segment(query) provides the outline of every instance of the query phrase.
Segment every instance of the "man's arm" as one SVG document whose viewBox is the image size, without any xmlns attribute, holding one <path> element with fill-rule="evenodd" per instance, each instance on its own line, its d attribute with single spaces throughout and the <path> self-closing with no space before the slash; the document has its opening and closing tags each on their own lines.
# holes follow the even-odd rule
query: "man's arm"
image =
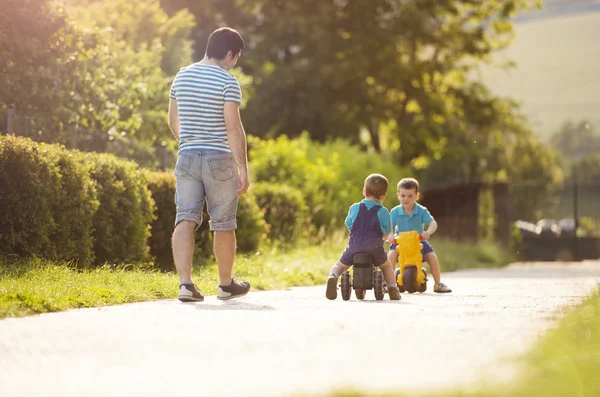
<svg viewBox="0 0 600 397">
<path fill-rule="evenodd" d="M 240 175 L 239 174 L 238 195 L 240 195 L 246 192 L 249 184 L 248 177 L 248 169 L 247 150 L 246 135 L 243 127 L 239 110 L 240 103 L 234 102 L 225 102 L 224 107 L 224 115 L 228 140 L 234 159 L 238 167 Z"/>
<path fill-rule="evenodd" d="M 177 105 L 176 99 L 171 98 L 170 100 L 168 114 L 168 123 L 169 127 L 173 134 L 178 143 L 180 139 L 180 122 Z"/>
</svg>

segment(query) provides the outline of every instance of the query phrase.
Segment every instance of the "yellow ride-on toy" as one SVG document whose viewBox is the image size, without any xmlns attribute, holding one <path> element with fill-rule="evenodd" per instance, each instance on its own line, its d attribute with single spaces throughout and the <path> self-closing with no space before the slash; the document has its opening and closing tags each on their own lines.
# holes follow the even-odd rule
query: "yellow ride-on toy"
<svg viewBox="0 0 600 397">
<path fill-rule="evenodd" d="M 398 257 L 399 269 L 395 271 L 398 287 L 401 292 L 413 293 L 418 291 L 422 293 L 427 290 L 427 272 L 422 266 L 423 259 L 422 254 L 423 245 L 421 243 L 422 237 L 414 230 L 409 232 L 401 232 L 393 243 L 398 245 L 395 248 L 398 253 Z"/>
</svg>

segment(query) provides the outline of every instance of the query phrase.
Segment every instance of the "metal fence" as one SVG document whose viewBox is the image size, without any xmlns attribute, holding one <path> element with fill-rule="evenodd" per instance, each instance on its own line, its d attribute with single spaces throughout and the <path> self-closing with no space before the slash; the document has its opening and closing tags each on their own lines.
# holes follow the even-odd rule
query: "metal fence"
<svg viewBox="0 0 600 397">
<path fill-rule="evenodd" d="M 523 258 L 533 260 L 575 260 L 600 258 L 600 181 L 586 180 L 588 181 L 574 180 L 560 186 L 551 187 L 536 181 L 511 184 L 457 183 L 425 190 L 422 195 L 421 203 L 428 208 L 439 224 L 439 235 L 455 240 L 475 243 L 485 239 L 493 240 L 507 246 L 518 247 L 519 253 Z"/>
</svg>

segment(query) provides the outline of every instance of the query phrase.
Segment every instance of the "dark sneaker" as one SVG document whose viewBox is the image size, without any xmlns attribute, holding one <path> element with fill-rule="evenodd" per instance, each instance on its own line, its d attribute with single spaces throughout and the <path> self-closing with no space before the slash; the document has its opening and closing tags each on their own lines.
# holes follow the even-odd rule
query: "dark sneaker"
<svg viewBox="0 0 600 397">
<path fill-rule="evenodd" d="M 393 286 L 395 287 L 388 287 L 388 291 L 389 299 L 392 300 L 400 300 L 401 298 L 400 292 L 398 288 L 398 287 Z"/>
<path fill-rule="evenodd" d="M 178 298 L 181 302 L 199 302 L 204 300 L 204 296 L 199 292 L 195 284 L 180 284 L 180 290 Z"/>
<path fill-rule="evenodd" d="M 243 296 L 247 294 L 250 288 L 250 284 L 247 281 L 239 282 L 232 278 L 230 285 L 226 286 L 219 285 L 218 290 L 217 299 L 222 300 L 227 300 Z"/>
<path fill-rule="evenodd" d="M 327 299 L 331 300 L 335 300 L 337 297 L 337 285 L 338 279 L 335 275 L 331 275 L 328 277 L 327 284 L 326 295 Z"/>
</svg>

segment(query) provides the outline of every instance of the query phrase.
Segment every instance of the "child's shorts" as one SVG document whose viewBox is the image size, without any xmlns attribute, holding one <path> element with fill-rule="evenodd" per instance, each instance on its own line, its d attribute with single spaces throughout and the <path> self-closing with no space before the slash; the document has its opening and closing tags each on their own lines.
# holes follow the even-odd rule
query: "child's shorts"
<svg viewBox="0 0 600 397">
<path fill-rule="evenodd" d="M 429 242 L 425 240 L 421 240 L 421 245 L 422 243 L 423 247 L 421 251 L 423 258 L 423 262 L 425 262 L 424 256 L 429 253 L 431 253 L 435 252 L 433 248 Z M 397 244 L 391 244 L 390 247 L 390 251 L 395 251 Z"/>
<path fill-rule="evenodd" d="M 377 241 L 361 241 L 361 239 L 357 239 L 355 240 L 351 240 L 349 244 L 341 256 L 339 260 L 343 265 L 350 266 L 353 264 L 353 258 L 354 254 L 363 252 L 371 254 L 373 258 L 375 267 L 384 264 L 387 260 L 387 256 L 381 240 Z"/>
</svg>

